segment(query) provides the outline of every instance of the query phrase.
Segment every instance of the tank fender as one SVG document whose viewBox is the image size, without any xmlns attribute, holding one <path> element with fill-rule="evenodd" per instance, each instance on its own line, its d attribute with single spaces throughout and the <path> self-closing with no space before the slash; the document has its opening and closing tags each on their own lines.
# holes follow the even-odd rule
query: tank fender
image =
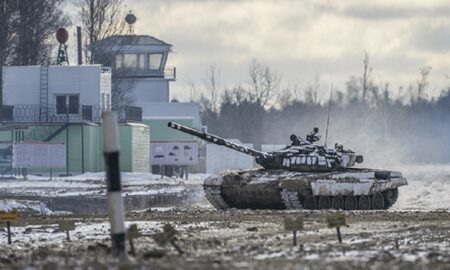
<svg viewBox="0 0 450 270">
<path fill-rule="evenodd" d="M 308 179 L 304 178 L 301 178 L 297 179 L 287 180 L 285 179 L 279 182 L 279 186 L 281 190 L 282 189 L 289 191 L 295 191 L 310 190 L 311 188 L 310 182 Z"/>
<path fill-rule="evenodd" d="M 351 195 L 355 196 L 364 195 L 372 195 L 390 189 L 396 188 L 403 185 L 407 185 L 407 182 L 405 178 L 394 178 L 386 180 L 382 179 L 377 179 L 371 178 L 367 179 L 360 179 L 350 178 L 346 179 L 341 179 L 337 180 L 331 179 L 323 179 L 310 182 L 313 195 L 318 196 L 346 196 Z"/>
<path fill-rule="evenodd" d="M 377 179 L 381 179 L 386 180 L 390 179 L 391 172 L 389 171 L 375 171 L 375 178 Z"/>
</svg>

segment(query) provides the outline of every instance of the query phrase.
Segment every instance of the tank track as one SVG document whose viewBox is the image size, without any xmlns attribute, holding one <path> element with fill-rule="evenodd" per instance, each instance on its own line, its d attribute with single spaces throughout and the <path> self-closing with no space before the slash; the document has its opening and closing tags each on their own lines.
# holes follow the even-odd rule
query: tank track
<svg viewBox="0 0 450 270">
<path fill-rule="evenodd" d="M 286 191 L 288 190 L 284 189 L 281 192 L 281 198 L 284 205 L 288 210 L 303 209 L 303 207 L 299 199 L 299 197 L 298 192 Z"/>
<path fill-rule="evenodd" d="M 221 187 L 219 186 L 204 186 L 205 198 L 206 196 L 207 200 L 217 209 L 220 210 L 226 210 L 230 208 L 230 207 L 225 201 L 222 196 Z"/>
<path fill-rule="evenodd" d="M 301 204 L 298 192 L 289 191 L 285 189 L 283 189 L 280 194 L 281 196 L 282 201 L 287 210 L 305 209 L 310 210 L 317 210 L 318 208 L 318 201 L 320 197 L 321 196 L 313 196 L 314 199 L 315 197 L 316 202 L 316 206 L 314 209 L 310 209 L 306 208 Z M 398 191 L 399 190 L 395 189 L 395 195 L 392 201 L 388 202 L 385 198 L 383 209 L 387 209 L 388 209 L 394 205 L 398 198 Z M 324 209 L 332 209 L 331 204 L 330 207 Z M 344 210 L 350 210 L 348 209 L 341 209 Z M 372 200 L 372 196 L 368 196 L 371 198 Z M 359 198 L 359 196 L 356 197 Z M 367 209 L 370 210 L 372 209 Z"/>
</svg>

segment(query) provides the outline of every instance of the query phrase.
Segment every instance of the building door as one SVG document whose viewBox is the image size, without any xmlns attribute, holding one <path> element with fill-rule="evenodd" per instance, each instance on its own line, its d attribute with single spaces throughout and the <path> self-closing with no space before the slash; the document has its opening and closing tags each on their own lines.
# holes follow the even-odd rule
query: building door
<svg viewBox="0 0 450 270">
<path fill-rule="evenodd" d="M 79 114 L 79 95 L 75 94 L 69 94 L 65 95 L 57 95 L 56 98 L 56 110 L 57 114 Z"/>
</svg>

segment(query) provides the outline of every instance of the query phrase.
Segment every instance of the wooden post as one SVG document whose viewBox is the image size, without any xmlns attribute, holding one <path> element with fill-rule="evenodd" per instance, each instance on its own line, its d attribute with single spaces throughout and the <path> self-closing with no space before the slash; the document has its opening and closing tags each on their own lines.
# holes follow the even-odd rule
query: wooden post
<svg viewBox="0 0 450 270">
<path fill-rule="evenodd" d="M 169 224 L 165 224 L 163 228 L 163 232 L 157 234 L 153 236 L 153 238 L 156 242 L 158 245 L 163 246 L 169 243 L 175 248 L 180 255 L 184 254 L 183 250 L 178 245 L 175 241 L 176 239 L 175 237 L 178 233 L 174 227 Z"/>
<path fill-rule="evenodd" d="M 341 225 L 342 226 L 347 226 L 346 217 L 345 215 L 341 213 L 336 213 L 338 214 L 332 215 L 327 217 L 327 223 L 329 228 L 331 228 L 335 227 L 336 229 L 337 237 L 340 244 L 341 245 L 343 254 L 345 255 L 345 248 L 342 242 L 342 238 L 340 230 Z"/>
<path fill-rule="evenodd" d="M 338 240 L 340 244 L 342 244 L 342 240 L 341 235 L 340 228 L 338 225 L 336 228 Z"/>
<path fill-rule="evenodd" d="M 304 225 L 303 217 L 299 216 L 295 218 L 291 218 L 287 217 L 284 219 L 284 229 L 287 231 L 292 231 L 293 233 L 293 245 L 294 247 L 297 246 L 297 231 L 299 231 L 303 229 Z"/>
<path fill-rule="evenodd" d="M 136 256 L 136 251 L 134 245 L 133 239 L 136 238 L 140 237 L 142 236 L 138 229 L 137 224 L 131 224 L 127 231 L 127 236 L 129 243 L 130 247 L 130 251 L 133 256 Z"/>
<path fill-rule="evenodd" d="M 10 244 L 12 244 L 11 235 L 11 228 L 10 228 L 11 226 L 10 221 L 8 221 L 6 222 L 7 228 L 7 230 L 8 244 L 12 245 Z"/>
<path fill-rule="evenodd" d="M 18 218 L 18 212 L 14 210 L 10 211 L 0 211 L 0 222 L 5 221 L 6 223 L 7 230 L 7 234 L 8 244 L 12 244 L 11 235 L 11 221 L 17 220 Z"/>
<path fill-rule="evenodd" d="M 293 246 L 297 246 L 297 231 L 294 230 L 293 233 Z"/>
<path fill-rule="evenodd" d="M 75 230 L 75 222 L 72 220 L 61 220 L 58 222 L 59 228 L 59 229 L 66 232 L 66 239 L 67 241 L 71 241 L 70 236 L 70 232 L 71 230 Z"/>
</svg>

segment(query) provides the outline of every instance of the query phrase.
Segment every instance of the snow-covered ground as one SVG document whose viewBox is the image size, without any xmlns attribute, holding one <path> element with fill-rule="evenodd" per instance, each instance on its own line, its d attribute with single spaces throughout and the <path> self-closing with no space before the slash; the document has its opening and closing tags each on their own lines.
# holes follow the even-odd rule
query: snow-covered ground
<svg viewBox="0 0 450 270">
<path fill-rule="evenodd" d="M 427 210 L 450 209 L 450 164 L 446 165 L 431 165 L 419 165 L 401 166 L 399 169 L 408 180 L 408 185 L 399 188 L 399 199 L 392 209 L 395 210 Z"/>
<path fill-rule="evenodd" d="M 53 197 L 58 196 L 91 195 L 102 195 L 106 193 L 106 187 L 105 172 L 98 173 L 86 173 L 74 176 L 64 177 L 55 177 L 51 180 L 47 177 L 30 175 L 27 179 L 0 180 L 0 190 L 4 193 L 27 195 L 49 196 Z M 125 196 L 129 195 L 148 194 L 142 191 L 152 193 L 152 189 L 145 189 L 145 187 L 152 186 L 165 186 L 169 189 L 174 187 L 178 187 L 182 185 L 201 185 L 203 181 L 208 175 L 204 174 L 191 174 L 188 179 L 170 178 L 148 173 L 122 173 L 122 183 Z"/>
<path fill-rule="evenodd" d="M 62 203 L 72 205 L 83 198 L 87 198 L 86 203 L 93 207 L 97 211 L 96 205 L 106 205 L 100 200 L 105 200 L 106 197 L 107 185 L 104 172 L 100 173 L 87 173 L 79 175 L 66 177 L 54 177 L 51 181 L 48 177 L 31 175 L 26 179 L 0 180 L 0 193 L 8 199 L 0 199 L 0 210 L 16 209 L 48 214 L 57 214 L 61 212 L 54 210 L 47 204 L 51 204 L 62 207 Z M 189 175 L 189 179 L 173 178 L 166 177 L 162 178 L 158 175 L 147 173 L 122 173 L 122 177 L 123 195 L 130 204 L 138 204 L 148 208 L 152 202 L 161 203 L 161 198 L 168 200 L 174 199 L 174 203 L 187 202 L 195 203 L 204 199 L 202 191 L 202 186 L 203 180 L 209 175 L 203 174 L 193 174 Z M 142 197 L 141 201 L 137 200 Z"/>
<path fill-rule="evenodd" d="M 94 216 L 88 217 L 72 216 L 68 217 L 76 222 L 76 229 L 70 232 L 72 242 L 67 242 L 65 233 L 58 229 L 57 220 L 65 217 L 52 217 L 45 219 L 38 217 L 30 217 L 21 224 L 12 226 L 13 238 L 13 246 L 6 245 L 6 231 L 0 228 L 0 268 L 27 269 L 210 269 L 297 269 L 301 267 L 311 269 L 448 269 L 450 245 L 448 241 L 449 233 L 448 227 L 449 213 L 444 211 L 433 212 L 413 211 L 387 212 L 381 211 L 346 213 L 349 227 L 342 227 L 343 245 L 338 244 L 335 228 L 327 228 L 325 217 L 335 211 L 306 211 L 305 216 L 305 226 L 298 234 L 298 240 L 302 247 L 292 247 L 292 234 L 283 229 L 283 220 L 286 216 L 295 217 L 299 213 L 294 211 L 260 211 L 236 210 L 224 213 L 205 209 L 192 210 L 173 209 L 166 211 L 149 211 L 135 212 L 128 216 L 126 227 L 135 222 L 143 236 L 134 240 L 136 254 L 131 256 L 130 267 L 116 267 L 118 262 L 111 256 L 109 222 L 103 217 Z M 178 232 L 176 243 L 186 252 L 182 257 L 170 246 L 158 246 L 151 236 L 159 232 L 166 223 L 173 225 Z"/>
<path fill-rule="evenodd" d="M 52 211 L 46 205 L 35 200 L 30 200 L 26 196 L 55 198 L 84 196 L 99 197 L 105 197 L 106 189 L 105 173 L 87 173 L 79 175 L 66 177 L 56 177 L 51 180 L 47 177 L 30 175 L 28 179 L 0 180 L 0 193 L 15 196 L 21 196 L 26 198 L 18 198 L 0 199 L 0 210 L 15 209 L 31 209 L 38 212 L 52 214 Z M 450 165 L 399 165 L 394 169 L 402 172 L 410 184 L 400 188 L 398 201 L 391 210 L 421 210 L 425 211 L 443 209 L 450 209 L 450 169 Z M 176 196 L 187 192 L 194 197 L 193 201 L 204 201 L 201 185 L 208 174 L 190 174 L 188 179 L 162 177 L 148 173 L 122 173 L 122 179 L 124 196 L 150 196 L 171 195 Z"/>
<path fill-rule="evenodd" d="M 409 181 L 409 186 L 401 187 L 399 199 L 391 211 L 359 211 L 346 213 L 350 226 L 342 228 L 346 253 L 342 254 L 342 247 L 337 243 L 335 230 L 326 226 L 325 217 L 336 211 L 263 211 L 235 210 L 219 212 L 207 207 L 204 199 L 202 207 L 187 201 L 180 207 L 157 208 L 152 206 L 151 210 L 127 211 L 126 227 L 135 222 L 144 236 L 135 240 L 137 252 L 135 264 L 141 266 L 151 262 L 153 269 L 165 267 L 184 269 L 208 269 L 217 262 L 224 269 L 240 268 L 251 269 L 289 269 L 300 264 L 309 269 L 350 269 L 354 268 L 371 269 L 446 269 L 450 260 L 450 248 L 448 228 L 450 201 L 450 165 L 427 165 L 423 166 L 405 166 L 398 168 Z M 72 203 L 72 198 L 105 198 L 106 185 L 103 173 L 88 173 L 83 175 L 55 178 L 51 181 L 45 177 L 32 176 L 28 179 L 0 180 L 0 194 L 8 194 L 17 199 L 0 199 L 0 210 L 23 209 L 46 214 L 42 216 L 24 216 L 12 226 L 13 246 L 6 245 L 6 230 L 0 227 L 0 266 L 34 266 L 28 269 L 41 269 L 40 265 L 54 263 L 53 268 L 64 269 L 74 265 L 82 268 L 94 261 L 96 266 L 105 264 L 113 267 L 115 262 L 109 262 L 110 226 L 104 215 L 62 215 L 45 202 L 46 196 Z M 125 198 L 151 197 L 158 193 L 162 195 L 188 193 L 193 196 L 202 196 L 202 184 L 207 175 L 199 174 L 190 175 L 190 180 L 167 178 L 161 179 L 158 174 L 122 174 Z M 159 231 L 169 221 L 179 232 L 178 243 L 188 254 L 181 258 L 171 247 L 159 247 L 150 236 Z M 283 230 L 282 220 L 286 216 L 295 216 L 299 214 L 304 215 L 306 228 L 298 233 L 302 249 L 291 246 L 291 234 Z M 66 242 L 66 234 L 58 229 L 58 219 L 74 219 L 77 228 L 69 233 L 73 242 Z M 161 259 L 151 259 L 161 249 L 165 250 Z M 447 211 L 432 211 L 443 208 Z M 32 200 L 26 197 L 33 198 L 44 198 Z"/>
</svg>

